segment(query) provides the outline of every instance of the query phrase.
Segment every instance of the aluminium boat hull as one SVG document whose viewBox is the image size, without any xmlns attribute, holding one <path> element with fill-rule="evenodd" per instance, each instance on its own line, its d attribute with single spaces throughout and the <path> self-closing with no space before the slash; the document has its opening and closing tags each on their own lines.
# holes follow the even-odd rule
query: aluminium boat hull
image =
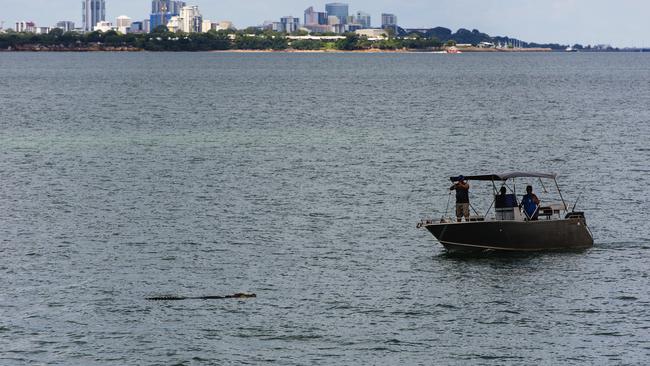
<svg viewBox="0 0 650 366">
<path fill-rule="evenodd" d="M 522 251 L 526 252 L 551 250 L 584 249 L 593 247 L 593 238 L 583 217 L 558 220 L 514 221 L 485 221 L 454 223 L 440 223 L 423 225 L 448 251 L 469 253 L 493 250 L 500 251 Z"/>
</svg>

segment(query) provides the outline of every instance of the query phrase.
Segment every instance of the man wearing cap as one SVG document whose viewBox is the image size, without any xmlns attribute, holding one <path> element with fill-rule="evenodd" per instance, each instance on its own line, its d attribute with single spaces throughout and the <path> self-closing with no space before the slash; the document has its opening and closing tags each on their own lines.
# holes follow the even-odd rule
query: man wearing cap
<svg viewBox="0 0 650 366">
<path fill-rule="evenodd" d="M 450 190 L 456 190 L 456 213 L 457 221 L 461 222 L 462 220 L 463 215 L 468 222 L 470 216 L 469 203 L 469 184 L 465 181 L 464 176 L 460 175 L 457 179 L 455 183 L 450 187 Z"/>
</svg>

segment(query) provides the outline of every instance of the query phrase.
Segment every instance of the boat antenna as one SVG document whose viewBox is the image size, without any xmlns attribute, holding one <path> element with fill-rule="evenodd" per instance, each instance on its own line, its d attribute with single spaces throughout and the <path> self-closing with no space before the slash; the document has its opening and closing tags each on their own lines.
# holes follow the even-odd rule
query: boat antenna
<svg viewBox="0 0 650 366">
<path fill-rule="evenodd" d="M 580 193 L 574 204 L 572 208 L 572 212 L 575 212 L 575 208 L 576 208 L 578 202 L 582 195 L 582 192 L 580 192 Z"/>
</svg>

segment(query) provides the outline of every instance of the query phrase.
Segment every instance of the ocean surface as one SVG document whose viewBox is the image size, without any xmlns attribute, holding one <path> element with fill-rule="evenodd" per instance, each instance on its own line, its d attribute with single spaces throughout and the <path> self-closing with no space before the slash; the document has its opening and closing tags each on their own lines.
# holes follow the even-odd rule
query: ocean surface
<svg viewBox="0 0 650 366">
<path fill-rule="evenodd" d="M 0 53 L 0 365 L 647 365 L 650 361 L 650 208 L 650 55 L 642 53 L 591 54 L 577 53 L 442 55 L 438 54 L 128 53 Z M 556 172 L 565 199 L 585 212 L 596 243 L 592 250 L 519 255 L 450 256 L 427 231 L 415 227 L 422 218 L 439 218 L 446 211 L 450 175 L 514 171 Z M 226 295 L 238 292 L 255 292 L 258 298 L 242 300 L 147 301 L 145 297 Z M 473 206 L 484 211 L 489 205 L 489 186 L 470 181 Z M 553 199 L 553 187 L 530 181 L 542 200 Z"/>
</svg>

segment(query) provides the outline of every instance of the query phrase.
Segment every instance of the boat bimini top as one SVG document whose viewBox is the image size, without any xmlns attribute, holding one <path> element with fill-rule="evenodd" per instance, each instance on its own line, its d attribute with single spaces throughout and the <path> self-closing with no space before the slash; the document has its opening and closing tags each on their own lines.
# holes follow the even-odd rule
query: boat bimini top
<svg viewBox="0 0 650 366">
<path fill-rule="evenodd" d="M 449 178 L 453 182 L 458 181 L 460 177 L 462 177 L 467 180 L 484 181 L 505 181 L 509 179 L 516 178 L 524 177 L 529 178 L 541 178 L 556 179 L 557 175 L 558 174 L 552 173 L 526 172 L 508 172 L 510 173 L 492 174 L 482 175 L 466 176 L 459 176 Z"/>
</svg>

